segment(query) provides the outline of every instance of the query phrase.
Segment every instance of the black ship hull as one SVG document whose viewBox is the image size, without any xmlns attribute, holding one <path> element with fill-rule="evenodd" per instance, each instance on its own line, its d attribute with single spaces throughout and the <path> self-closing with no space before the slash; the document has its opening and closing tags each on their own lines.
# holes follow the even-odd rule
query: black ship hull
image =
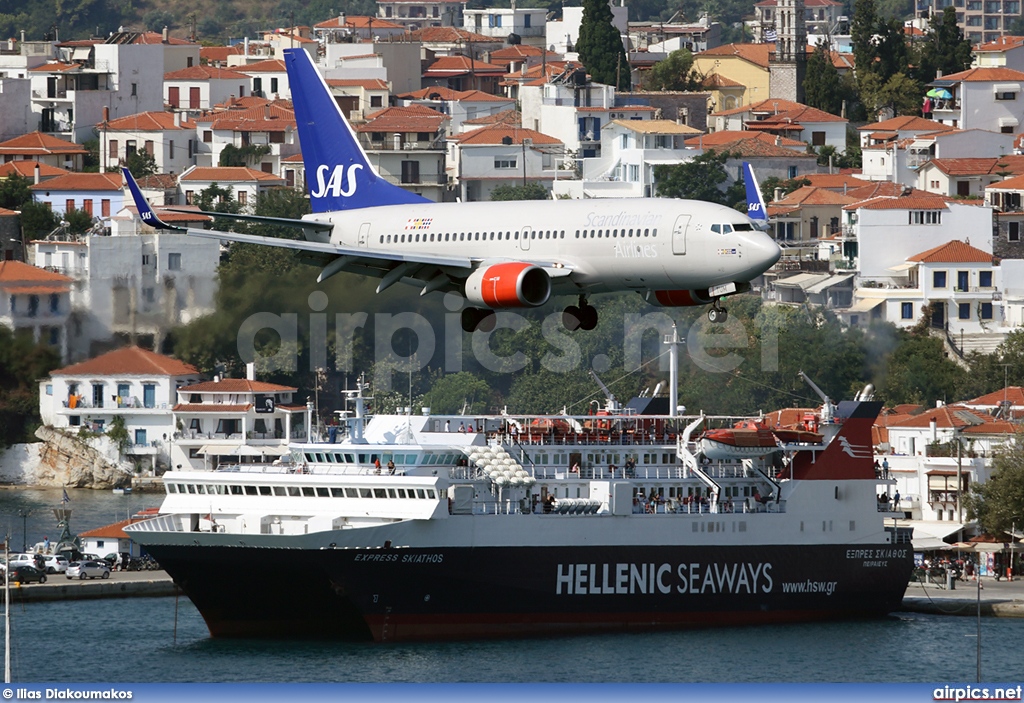
<svg viewBox="0 0 1024 703">
<path fill-rule="evenodd" d="M 910 545 L 818 545 L 517 547 L 337 549 L 281 549 L 246 547 L 145 544 L 194 603 L 215 637 L 316 637 L 382 641 L 456 639 L 757 624 L 882 616 L 899 608 L 913 566 Z"/>
</svg>

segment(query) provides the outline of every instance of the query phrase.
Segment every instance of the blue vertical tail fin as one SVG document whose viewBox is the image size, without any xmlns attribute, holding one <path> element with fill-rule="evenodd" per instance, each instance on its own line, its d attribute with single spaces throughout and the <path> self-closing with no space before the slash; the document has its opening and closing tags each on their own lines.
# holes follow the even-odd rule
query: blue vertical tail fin
<svg viewBox="0 0 1024 703">
<path fill-rule="evenodd" d="M 763 230 L 768 228 L 768 218 L 765 203 L 751 165 L 747 162 L 743 162 L 744 183 L 746 192 L 747 210 L 748 217 L 756 223 Z"/>
<path fill-rule="evenodd" d="M 381 177 L 371 165 L 355 134 L 309 55 L 304 49 L 286 49 L 283 53 L 288 76 L 302 154 L 305 165 L 312 209 L 315 213 L 390 205 L 430 202 L 426 199 L 392 184 Z"/>
</svg>

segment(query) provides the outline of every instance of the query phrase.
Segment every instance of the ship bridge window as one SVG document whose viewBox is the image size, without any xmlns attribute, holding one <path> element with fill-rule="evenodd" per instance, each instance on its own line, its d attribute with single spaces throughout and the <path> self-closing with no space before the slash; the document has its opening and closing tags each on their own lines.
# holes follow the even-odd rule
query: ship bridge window
<svg viewBox="0 0 1024 703">
<path fill-rule="evenodd" d="M 355 456 L 354 454 L 346 453 L 345 456 L 345 462 L 348 463 L 355 463 Z"/>
<path fill-rule="evenodd" d="M 316 493 L 312 487 L 302 487 L 302 495 L 308 497 L 315 497 Z"/>
<path fill-rule="evenodd" d="M 330 497 L 330 490 L 325 487 L 316 487 L 316 493 L 318 497 Z"/>
<path fill-rule="evenodd" d="M 382 498 L 382 499 L 387 497 L 386 490 L 382 488 L 373 489 L 373 497 L 378 498 Z"/>
<path fill-rule="evenodd" d="M 275 496 L 286 496 L 287 492 L 286 487 L 282 486 L 274 486 L 273 491 Z"/>
<path fill-rule="evenodd" d="M 206 494 L 206 486 L 202 484 L 197 484 L 196 488 L 196 492 L 199 494 Z"/>
<path fill-rule="evenodd" d="M 397 496 L 395 489 L 387 489 L 388 498 L 394 499 L 398 497 Z"/>
<path fill-rule="evenodd" d="M 325 462 L 324 455 L 321 453 L 316 453 L 316 461 L 319 463 L 323 463 Z"/>
<path fill-rule="evenodd" d="M 352 498 L 358 498 L 359 496 L 358 490 L 354 488 L 345 488 L 344 491 L 345 497 Z"/>
<path fill-rule="evenodd" d="M 436 497 L 434 489 L 428 489 L 426 490 L 427 498 L 430 499 L 436 499 Z"/>
<path fill-rule="evenodd" d="M 257 490 L 256 486 L 248 485 L 244 487 L 246 495 L 257 495 Z"/>
<path fill-rule="evenodd" d="M 373 497 L 371 489 L 367 488 L 360 488 L 359 493 L 361 498 L 369 498 Z"/>
<path fill-rule="evenodd" d="M 367 463 L 367 454 L 362 454 L 362 453 L 358 455 L 358 459 L 360 464 L 363 464 Z"/>
<path fill-rule="evenodd" d="M 258 486 L 260 496 L 268 496 L 272 494 L 271 486 Z"/>
<path fill-rule="evenodd" d="M 335 487 L 330 489 L 331 495 L 333 497 L 344 497 L 344 489 Z"/>
<path fill-rule="evenodd" d="M 195 486 L 192 484 L 187 484 L 187 492 L 190 494 L 194 494 L 196 493 Z"/>
<path fill-rule="evenodd" d="M 166 484 L 166 492 L 169 493 L 177 493 L 177 491 L 176 484 Z"/>
<path fill-rule="evenodd" d="M 305 453 L 305 455 L 306 461 L 310 462 L 314 462 L 315 460 L 314 455 L 311 453 Z"/>
<path fill-rule="evenodd" d="M 233 495 L 242 495 L 244 492 L 241 486 L 237 485 L 230 485 L 230 493 Z"/>
<path fill-rule="evenodd" d="M 300 488 L 294 486 L 288 486 L 288 496 L 301 496 Z"/>
<path fill-rule="evenodd" d="M 426 497 L 425 495 L 425 491 L 422 489 L 416 489 L 416 497 L 420 499 L 424 499 Z"/>
<path fill-rule="evenodd" d="M 406 491 L 407 490 L 403 489 L 399 488 L 398 490 L 397 488 L 397 494 L 398 498 L 402 498 L 403 499 L 407 498 Z"/>
</svg>

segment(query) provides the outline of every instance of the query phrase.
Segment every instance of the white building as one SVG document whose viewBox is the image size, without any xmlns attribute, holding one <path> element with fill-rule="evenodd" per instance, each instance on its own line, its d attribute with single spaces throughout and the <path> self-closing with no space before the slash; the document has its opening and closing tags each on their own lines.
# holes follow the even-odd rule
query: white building
<svg viewBox="0 0 1024 703">
<path fill-rule="evenodd" d="M 482 35 L 496 38 L 504 41 L 510 34 L 517 34 L 524 43 L 538 45 L 543 43 L 545 35 L 545 18 L 548 11 L 546 7 L 533 7 L 527 8 L 517 7 L 513 1 L 511 8 L 492 7 L 481 9 L 464 9 L 463 14 L 463 27 L 467 30 Z"/>
<path fill-rule="evenodd" d="M 445 167 L 446 146 L 445 139 L 448 116 L 421 105 L 412 105 L 405 107 L 390 107 L 372 115 L 369 121 L 356 127 L 357 135 L 372 164 L 379 173 L 390 182 L 439 203 L 445 195 L 447 183 Z"/>
<path fill-rule="evenodd" d="M 235 71 L 251 77 L 251 95 L 275 100 L 279 99 L 290 100 L 291 95 L 288 77 L 283 59 L 268 59 L 235 67 Z"/>
<path fill-rule="evenodd" d="M 0 323 L 16 332 L 26 330 L 30 331 L 35 342 L 49 345 L 58 352 L 62 361 L 68 358 L 68 338 L 67 329 L 71 308 L 71 291 L 72 279 L 56 272 L 46 270 L 14 260 L 0 261 L 0 316 Z"/>
<path fill-rule="evenodd" d="M 235 97 L 240 98 L 251 94 L 252 77 L 236 70 L 207 66 L 192 66 L 192 67 L 169 72 L 163 75 L 163 100 L 171 109 L 196 113 L 202 110 L 208 110 Z"/>
<path fill-rule="evenodd" d="M 377 16 L 403 26 L 408 32 L 427 27 L 459 27 L 463 25 L 463 12 L 466 0 L 377 0 L 378 10 Z"/>
<path fill-rule="evenodd" d="M 976 46 L 974 50 L 974 56 L 973 67 L 987 68 L 992 67 L 1002 67 L 1024 72 L 1024 37 L 1005 35 L 990 42 Z"/>
<path fill-rule="evenodd" d="M 710 131 L 729 131 L 754 130 L 801 141 L 814 147 L 832 146 L 840 153 L 845 152 L 848 120 L 812 107 L 782 99 L 769 99 L 761 102 L 714 113 L 709 118 Z"/>
<path fill-rule="evenodd" d="M 289 441 L 306 439 L 306 405 L 294 405 L 296 388 L 257 381 L 251 379 L 216 379 L 179 388 L 174 413 L 176 432 L 171 463 L 177 468 L 210 469 L 226 463 L 271 462 L 288 453 Z"/>
<path fill-rule="evenodd" d="M 322 44 L 339 43 L 351 43 L 369 41 L 386 41 L 391 37 L 400 35 L 405 33 L 405 28 L 397 23 L 371 16 L 341 15 L 316 24 L 312 27 L 312 36 Z"/>
<path fill-rule="evenodd" d="M 413 105 L 422 105 L 450 117 L 446 127 L 448 136 L 478 128 L 474 126 L 463 127 L 466 122 L 494 115 L 515 108 L 515 100 L 487 93 L 477 90 L 460 91 L 445 87 L 433 86 L 405 93 L 396 96 L 399 104 L 404 106 Z"/>
<path fill-rule="evenodd" d="M 196 123 L 182 117 L 182 113 L 159 111 L 142 113 L 99 123 L 96 127 L 99 139 L 100 160 L 106 170 L 116 170 L 132 153 L 145 152 L 154 157 L 157 173 L 180 173 L 195 164 L 196 144 Z"/>
<path fill-rule="evenodd" d="M 1024 72 L 1009 68 L 994 67 L 990 68 L 976 68 L 942 77 L 930 84 L 948 90 L 952 95 L 952 99 L 939 101 L 932 114 L 935 120 L 963 129 L 976 129 L 1013 134 L 1019 132 L 1024 118 L 1024 95 L 1021 88 L 1024 83 Z"/>
<path fill-rule="evenodd" d="M 219 187 L 229 190 L 234 200 L 244 207 L 254 204 L 259 195 L 272 188 L 286 185 L 284 179 L 276 175 L 246 167 L 202 167 L 196 166 L 189 169 L 179 177 L 179 187 L 183 195 L 184 203 L 178 204 L 192 205 L 199 193 L 215 184 Z"/>
<path fill-rule="evenodd" d="M 194 118 L 198 137 L 195 156 L 195 165 L 203 167 L 219 166 L 223 150 L 229 146 L 244 151 L 257 148 L 262 152 L 257 159 L 255 153 L 251 154 L 249 164 L 257 170 L 276 175 L 281 173 L 281 159 L 300 153 L 294 113 L 290 103 L 285 101 L 268 101 L 263 98 L 246 98 L 227 108 Z"/>
<path fill-rule="evenodd" d="M 927 168 L 930 162 L 935 161 L 937 170 L 949 173 L 953 171 L 974 170 L 982 161 L 978 155 L 1011 155 L 1013 148 L 1013 135 L 981 130 L 956 130 L 944 127 L 943 131 L 920 133 L 914 136 L 874 144 L 863 149 L 863 177 L 875 181 L 887 180 L 936 193 L 951 195 L 981 195 L 976 185 L 972 190 L 963 184 L 936 176 L 934 170 Z M 995 165 L 997 158 L 991 157 L 992 170 L 999 170 Z"/>
<path fill-rule="evenodd" d="M 562 11 L 562 20 L 548 21 L 545 27 L 545 44 L 547 49 L 563 55 L 571 53 L 575 54 L 575 48 L 579 38 L 579 30 L 582 23 L 583 7 L 579 6 L 563 6 Z M 628 8 L 609 1 L 613 25 L 619 32 L 620 36 L 628 36 Z M 575 59 L 575 55 L 565 58 Z"/>
<path fill-rule="evenodd" d="M 564 145 L 556 139 L 535 131 L 507 125 L 495 125 L 451 136 L 448 141 L 451 155 L 451 173 L 463 201 L 479 201 L 490 200 L 493 189 L 503 185 L 519 186 L 529 182 L 537 182 L 550 189 L 557 175 L 556 171 L 564 151 Z"/>
<path fill-rule="evenodd" d="M 188 237 L 182 232 L 155 230 L 143 224 L 132 207 L 119 210 L 110 220 L 111 236 L 94 234 L 33 242 L 35 262 L 39 266 L 68 276 L 74 280 L 69 308 L 75 313 L 67 342 L 71 359 L 89 358 L 97 347 L 107 349 L 114 340 L 144 338 L 159 348 L 165 336 L 172 328 L 212 312 L 216 285 L 216 269 L 219 259 L 219 243 L 215 240 Z M 207 216 L 157 211 L 159 216 L 176 224 L 197 227 L 208 225 Z"/>
<path fill-rule="evenodd" d="M 918 167 L 918 181 L 927 191 L 948 196 L 975 197 L 983 197 L 988 187 L 1002 181 L 1008 174 L 1017 175 L 1024 174 L 1024 156 L 1010 154 L 1000 157 L 934 158 Z M 984 140 L 979 138 L 978 154 L 992 153 L 984 150 Z M 964 148 L 969 147 L 969 142 L 964 142 Z"/>
<path fill-rule="evenodd" d="M 179 387 L 196 383 L 201 375 L 195 367 L 172 358 L 133 346 L 116 350 L 86 361 L 53 371 L 39 386 L 40 414 L 44 424 L 57 428 L 86 428 L 102 433 L 109 429 L 114 417 L 123 418 L 130 442 L 125 454 L 141 468 L 158 468 L 168 464 L 174 430 L 172 407 Z"/>
</svg>

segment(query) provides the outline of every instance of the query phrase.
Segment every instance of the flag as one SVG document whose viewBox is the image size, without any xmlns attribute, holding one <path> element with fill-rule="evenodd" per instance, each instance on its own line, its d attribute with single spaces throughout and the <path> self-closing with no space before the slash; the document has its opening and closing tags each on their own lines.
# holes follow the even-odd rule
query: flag
<svg viewBox="0 0 1024 703">
<path fill-rule="evenodd" d="M 777 41 L 777 31 L 773 28 L 771 29 L 767 29 L 764 34 L 764 38 L 767 43 L 773 43 Z"/>
<path fill-rule="evenodd" d="M 64 488 L 63 493 L 62 503 L 66 503 L 70 502 L 70 499 L 65 489 Z"/>
</svg>

